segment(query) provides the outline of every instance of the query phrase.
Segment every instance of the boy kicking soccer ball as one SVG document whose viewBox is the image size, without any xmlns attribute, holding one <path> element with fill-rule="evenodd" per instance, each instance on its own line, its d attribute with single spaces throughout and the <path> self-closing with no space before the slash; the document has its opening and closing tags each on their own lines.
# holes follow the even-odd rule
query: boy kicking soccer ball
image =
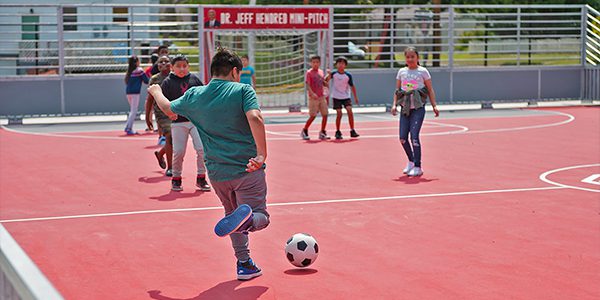
<svg viewBox="0 0 600 300">
<path fill-rule="evenodd" d="M 261 269 L 250 258 L 248 244 L 248 233 L 264 229 L 269 225 L 269 215 L 266 210 L 266 195 L 267 189 L 264 168 L 267 155 L 266 136 L 264 122 L 254 89 L 249 85 L 240 83 L 240 72 L 243 67 L 241 59 L 232 51 L 220 48 L 212 59 L 211 68 L 212 79 L 206 86 L 192 87 L 181 97 L 171 102 L 164 97 L 159 85 L 153 85 L 148 89 L 161 109 L 170 117 L 174 118 L 177 114 L 187 117 L 197 128 L 204 147 L 207 169 L 213 188 L 223 205 L 226 216 L 215 225 L 215 232 L 219 237 L 229 236 L 237 259 L 237 280 L 247 280 L 262 275 Z"/>
</svg>

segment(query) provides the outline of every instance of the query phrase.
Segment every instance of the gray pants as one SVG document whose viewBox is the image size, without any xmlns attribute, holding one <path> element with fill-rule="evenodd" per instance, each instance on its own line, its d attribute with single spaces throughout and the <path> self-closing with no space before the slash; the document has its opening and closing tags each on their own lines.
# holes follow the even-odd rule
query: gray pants
<svg viewBox="0 0 600 300">
<path fill-rule="evenodd" d="M 196 151 L 197 174 L 201 175 L 206 173 L 203 155 L 204 155 L 203 148 L 197 128 L 190 122 L 171 123 L 171 134 L 173 146 L 173 162 L 172 167 L 173 177 L 181 177 L 182 173 L 184 156 L 185 156 L 188 140 L 188 136 L 192 137 L 193 146 Z"/>
<path fill-rule="evenodd" d="M 261 230 L 269 225 L 269 215 L 266 209 L 266 199 L 267 189 L 265 172 L 261 169 L 247 174 L 240 178 L 228 181 L 215 182 L 211 182 L 214 190 L 221 201 L 225 211 L 225 215 L 230 215 L 240 204 L 247 204 L 252 208 L 253 214 L 253 222 L 249 232 Z M 230 236 L 235 253 L 236 258 L 241 261 L 246 261 L 250 258 L 249 254 L 250 252 L 248 247 L 249 239 L 247 234 L 239 233 L 232 233 Z"/>
</svg>

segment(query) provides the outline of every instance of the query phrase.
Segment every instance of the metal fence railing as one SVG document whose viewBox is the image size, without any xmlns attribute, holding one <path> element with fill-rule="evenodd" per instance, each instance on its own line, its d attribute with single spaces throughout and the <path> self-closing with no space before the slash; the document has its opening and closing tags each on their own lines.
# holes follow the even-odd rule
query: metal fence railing
<svg viewBox="0 0 600 300">
<path fill-rule="evenodd" d="M 517 5 L 511 6 L 489 5 L 480 6 L 466 5 L 450 6 L 335 6 L 334 16 L 335 54 L 340 55 L 347 55 L 353 58 L 354 68 L 395 67 L 403 64 L 402 50 L 409 45 L 421 50 L 421 62 L 428 67 L 512 66 L 531 65 L 577 65 L 581 63 L 581 49 L 583 33 L 582 26 L 582 17 L 587 9 L 583 6 L 569 5 Z M 363 51 L 352 50 L 357 48 Z"/>
<path fill-rule="evenodd" d="M 0 224 L 0 300 L 7 300 L 36 299 L 61 300 L 64 298 L 59 293 L 11 236 L 2 224 Z"/>
<path fill-rule="evenodd" d="M 587 5 L 584 10 L 585 14 L 586 15 L 582 15 L 582 19 L 586 22 L 582 25 L 585 30 L 585 44 L 582 48 L 582 54 L 585 58 L 585 63 L 594 66 L 600 66 L 600 12 L 597 10 Z"/>
<path fill-rule="evenodd" d="M 596 99 L 600 83 L 596 69 L 600 61 L 600 26 L 598 9 L 587 5 L 326 5 L 332 12 L 332 43 L 333 56 L 347 55 L 350 69 L 363 78 L 363 83 L 384 83 L 377 77 L 392 73 L 404 64 L 403 50 L 408 46 L 414 46 L 420 51 L 420 63 L 438 75 L 435 81 L 444 99 L 451 103 L 455 101 L 509 101 L 537 96 L 536 100 L 577 99 Z M 114 113 L 126 111 L 126 106 L 118 108 L 122 94 L 119 90 L 127 65 L 127 58 L 134 53 L 139 57 L 143 68 L 149 67 L 152 52 L 160 45 L 168 45 L 171 53 L 187 54 L 193 73 L 202 71 L 200 39 L 208 33 L 199 25 L 205 5 L 124 4 L 0 4 L 0 91 L 0 98 L 10 99 L 0 109 L 0 115 L 43 114 Z M 511 95 L 488 94 L 483 90 L 471 96 L 459 93 L 466 87 L 462 84 L 474 71 L 487 75 L 505 70 L 509 78 L 493 77 L 507 85 L 516 73 L 526 74 L 522 79 L 514 82 L 537 87 L 537 93 L 514 90 Z M 276 99 L 260 103 L 265 107 L 286 106 L 290 102 L 269 90 L 291 84 L 288 79 L 265 83 L 280 74 L 277 68 L 290 68 L 293 63 L 268 62 L 271 51 L 264 51 L 265 61 L 255 61 L 259 83 L 257 92 Z M 301 44 L 283 36 L 280 42 L 289 44 L 294 53 L 307 57 L 314 48 L 307 37 Z M 380 105 L 386 98 L 381 87 L 373 90 L 361 89 L 372 101 L 362 103 Z M 40 88 L 37 95 L 20 98 L 21 88 L 33 80 Z M 561 70 L 569 71 L 569 87 L 555 90 L 557 77 Z M 92 97 L 81 100 L 83 93 L 102 90 L 103 101 Z M 241 44 L 248 39 L 243 36 L 233 38 L 233 45 Z M 100 86 L 106 83 L 116 88 L 110 92 Z M 261 65 L 272 69 L 259 75 Z M 483 84 L 492 77 L 478 76 Z M 331 68 L 328 62 L 321 67 Z M 309 67 L 305 58 L 303 65 Z"/>
<path fill-rule="evenodd" d="M 597 64 L 600 54 L 598 11 L 590 6 L 574 5 L 442 5 L 438 6 L 430 5 L 353 5 L 349 6 L 334 6 L 334 54 L 350 57 L 350 68 L 395 68 L 403 64 L 402 50 L 408 45 L 415 46 L 421 51 L 422 64 L 431 67 L 453 68 L 486 66 L 563 65 Z M 152 52 L 161 44 L 169 44 L 171 51 L 186 54 L 191 58 L 192 70 L 198 70 L 198 5 L 137 5 L 125 4 L 19 5 L 0 4 L 0 38 L 3 42 L 0 46 L 0 76 L 29 75 L 58 75 L 62 70 L 66 74 L 90 74 L 124 72 L 126 65 L 126 58 L 133 53 L 139 55 L 143 64 L 148 64 Z"/>
</svg>

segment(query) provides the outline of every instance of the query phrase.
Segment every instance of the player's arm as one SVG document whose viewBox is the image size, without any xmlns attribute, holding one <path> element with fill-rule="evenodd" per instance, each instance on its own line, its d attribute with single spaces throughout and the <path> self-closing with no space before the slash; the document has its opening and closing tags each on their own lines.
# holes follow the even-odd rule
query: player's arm
<svg viewBox="0 0 600 300">
<path fill-rule="evenodd" d="M 359 103 L 359 100 L 357 95 L 356 88 L 353 84 L 351 87 L 351 88 L 355 101 L 355 102 L 358 106 Z"/>
<path fill-rule="evenodd" d="M 148 93 L 153 96 L 158 106 L 168 117 L 172 119 L 176 119 L 178 115 L 174 113 L 171 109 L 170 105 L 170 101 L 163 95 L 162 90 L 160 85 L 154 84 L 148 88 Z"/>
<path fill-rule="evenodd" d="M 397 103 L 398 99 L 396 91 L 401 87 L 401 85 L 402 81 L 398 79 L 396 81 L 396 88 L 394 92 L 393 98 L 393 102 L 391 110 L 392 115 L 394 115 L 394 117 L 397 113 Z"/>
<path fill-rule="evenodd" d="M 247 172 L 252 172 L 262 168 L 267 156 L 267 150 L 266 135 L 263 117 L 259 109 L 252 109 L 246 112 L 246 116 L 254 139 L 256 144 L 257 156 L 250 159 L 246 169 Z"/>
<path fill-rule="evenodd" d="M 146 124 L 148 129 L 153 130 L 152 115 L 153 106 L 154 102 L 154 97 L 153 99 L 152 95 L 148 94 L 147 97 L 145 107 L 145 118 Z"/>
<path fill-rule="evenodd" d="M 432 82 L 431 79 L 427 79 L 429 80 L 425 80 L 424 83 L 428 91 L 430 100 L 435 116 L 436 117 L 440 116 L 439 115 L 439 111 L 437 108 L 436 101 L 436 97 L 435 92 L 432 86 Z"/>
<path fill-rule="evenodd" d="M 310 85 L 309 82 L 309 78 L 307 73 L 305 76 L 305 83 L 309 97 L 312 98 L 316 98 L 316 93 L 312 90 Z"/>
<path fill-rule="evenodd" d="M 256 75 L 253 73 L 251 77 L 252 81 L 252 86 L 256 91 Z"/>
</svg>

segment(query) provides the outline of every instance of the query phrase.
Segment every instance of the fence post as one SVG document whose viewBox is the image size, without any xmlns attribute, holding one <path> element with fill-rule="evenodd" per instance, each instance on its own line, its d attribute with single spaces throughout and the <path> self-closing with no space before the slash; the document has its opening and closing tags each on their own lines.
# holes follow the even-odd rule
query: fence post
<svg viewBox="0 0 600 300">
<path fill-rule="evenodd" d="M 521 7 L 518 7 L 517 10 L 517 61 L 516 65 L 519 66 L 520 66 L 521 45 Z"/>
<path fill-rule="evenodd" d="M 199 73 L 201 81 L 205 84 L 208 84 L 206 76 L 206 71 L 204 55 L 205 46 L 204 35 L 204 9 L 202 5 L 198 5 L 197 13 L 198 25 L 197 23 L 198 31 L 198 51 Z"/>
<path fill-rule="evenodd" d="M 395 60 L 394 42 L 395 28 L 395 10 L 393 6 L 391 7 L 390 26 L 390 64 L 389 68 L 394 70 Z M 385 14 L 385 9 L 384 12 Z M 384 18 L 385 20 L 385 15 Z"/>
<path fill-rule="evenodd" d="M 586 64 L 586 49 L 587 27 L 587 18 L 588 10 L 586 5 L 582 5 L 581 10 L 581 60 L 581 64 L 584 68 Z"/>
<path fill-rule="evenodd" d="M 129 14 L 129 30 L 130 56 L 133 55 L 135 55 L 134 48 L 135 50 L 134 41 L 134 20 L 133 7 L 129 6 L 128 8 Z"/>
<path fill-rule="evenodd" d="M 60 81 L 59 79 L 60 89 L 60 96 L 61 114 L 66 114 L 65 99 L 64 85 L 65 69 L 65 61 L 64 38 L 63 15 L 63 6 L 59 5 L 57 8 L 57 44 L 58 48 L 59 70 L 59 75 Z"/>
<path fill-rule="evenodd" d="M 448 50 L 448 67 L 453 68 L 454 43 L 454 8 L 455 7 L 451 6 L 447 9 L 449 9 L 448 15 L 449 19 L 448 26 L 448 45 L 449 49 Z"/>
<path fill-rule="evenodd" d="M 449 100 L 452 104 L 454 100 L 453 91 L 453 73 L 454 65 L 453 67 L 454 45 L 454 7 L 449 5 L 449 9 L 448 34 L 449 44 L 448 59 L 449 77 L 450 75 L 449 84 Z"/>
<path fill-rule="evenodd" d="M 588 13 L 586 5 L 581 5 L 581 28 L 580 32 L 581 46 L 581 61 L 580 82 L 581 80 L 580 87 L 580 99 L 583 100 L 587 97 L 585 91 L 586 86 L 585 82 L 586 76 L 585 67 L 586 69 L 586 53 L 587 23 L 586 25 L 587 17 L 587 13 Z"/>
</svg>

